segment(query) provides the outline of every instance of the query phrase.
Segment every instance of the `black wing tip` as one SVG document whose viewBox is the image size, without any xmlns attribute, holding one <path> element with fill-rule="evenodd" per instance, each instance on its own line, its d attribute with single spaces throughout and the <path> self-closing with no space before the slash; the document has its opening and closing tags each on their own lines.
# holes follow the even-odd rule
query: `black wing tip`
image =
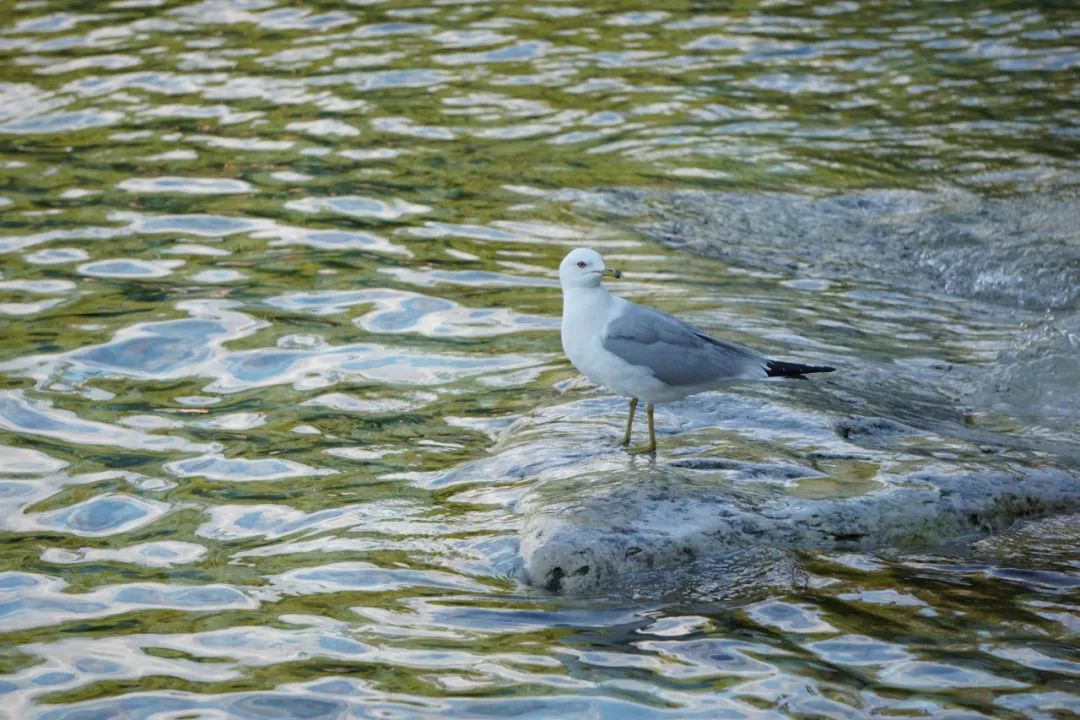
<svg viewBox="0 0 1080 720">
<path fill-rule="evenodd" d="M 768 361 L 765 367 L 768 377 L 780 377 L 803 378 L 806 374 L 817 373 L 833 372 L 837 369 L 829 366 L 816 366 L 778 361 Z"/>
</svg>

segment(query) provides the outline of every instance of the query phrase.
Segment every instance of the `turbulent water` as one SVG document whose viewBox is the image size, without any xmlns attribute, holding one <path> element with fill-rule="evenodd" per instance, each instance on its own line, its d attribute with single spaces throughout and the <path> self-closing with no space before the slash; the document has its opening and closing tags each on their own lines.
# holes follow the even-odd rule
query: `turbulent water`
<svg viewBox="0 0 1080 720">
<path fill-rule="evenodd" d="M 1080 713 L 1080 114 L 1077 110 L 1080 20 L 1068 3 L 655 3 L 321 2 L 124 0 L 74 4 L 32 0 L 0 8 L 0 717 L 20 718 L 341 717 L 1066 718 Z M 581 381 L 560 352 L 557 263 L 570 247 L 592 245 L 626 274 L 612 289 L 778 358 L 837 366 L 827 378 L 742 385 L 659 407 L 656 462 L 618 451 L 625 402 Z"/>
</svg>

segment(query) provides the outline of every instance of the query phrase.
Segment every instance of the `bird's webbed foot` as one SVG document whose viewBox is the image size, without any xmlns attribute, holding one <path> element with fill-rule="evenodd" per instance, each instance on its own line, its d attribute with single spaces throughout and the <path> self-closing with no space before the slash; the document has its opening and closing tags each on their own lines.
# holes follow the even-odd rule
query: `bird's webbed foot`
<svg viewBox="0 0 1080 720">
<path fill-rule="evenodd" d="M 634 447 L 627 447 L 626 450 L 629 455 L 656 455 L 656 443 L 654 441 L 645 445 Z"/>
</svg>

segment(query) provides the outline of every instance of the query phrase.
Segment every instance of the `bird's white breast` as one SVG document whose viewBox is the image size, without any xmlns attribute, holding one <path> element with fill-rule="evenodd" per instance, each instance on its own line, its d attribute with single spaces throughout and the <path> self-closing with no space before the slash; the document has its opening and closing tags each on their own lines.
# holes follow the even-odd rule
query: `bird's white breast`
<svg viewBox="0 0 1080 720">
<path fill-rule="evenodd" d="M 561 334 L 564 352 L 576 368 L 593 382 L 622 395 L 651 399 L 665 387 L 645 368 L 629 364 L 603 347 L 604 328 L 620 311 L 620 306 L 626 301 L 610 295 L 603 287 L 570 290 L 564 293 L 564 310 L 562 319 Z"/>
<path fill-rule="evenodd" d="M 601 332 L 609 319 L 609 313 L 613 298 L 601 287 L 569 291 L 564 294 L 564 309 L 561 328 L 561 338 L 564 351 L 573 364 L 584 374 L 595 381 L 599 381 L 594 375 L 601 370 L 598 356 L 603 350 L 601 340 Z"/>
</svg>

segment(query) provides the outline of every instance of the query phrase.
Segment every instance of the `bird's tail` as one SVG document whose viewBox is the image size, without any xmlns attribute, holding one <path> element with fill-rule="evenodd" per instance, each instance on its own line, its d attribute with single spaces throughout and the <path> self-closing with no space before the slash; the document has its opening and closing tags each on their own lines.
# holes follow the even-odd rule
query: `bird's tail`
<svg viewBox="0 0 1080 720">
<path fill-rule="evenodd" d="M 804 378 L 806 374 L 826 372 L 833 372 L 836 368 L 825 366 L 813 366 L 803 364 L 769 360 L 765 367 L 768 377 Z"/>
</svg>

